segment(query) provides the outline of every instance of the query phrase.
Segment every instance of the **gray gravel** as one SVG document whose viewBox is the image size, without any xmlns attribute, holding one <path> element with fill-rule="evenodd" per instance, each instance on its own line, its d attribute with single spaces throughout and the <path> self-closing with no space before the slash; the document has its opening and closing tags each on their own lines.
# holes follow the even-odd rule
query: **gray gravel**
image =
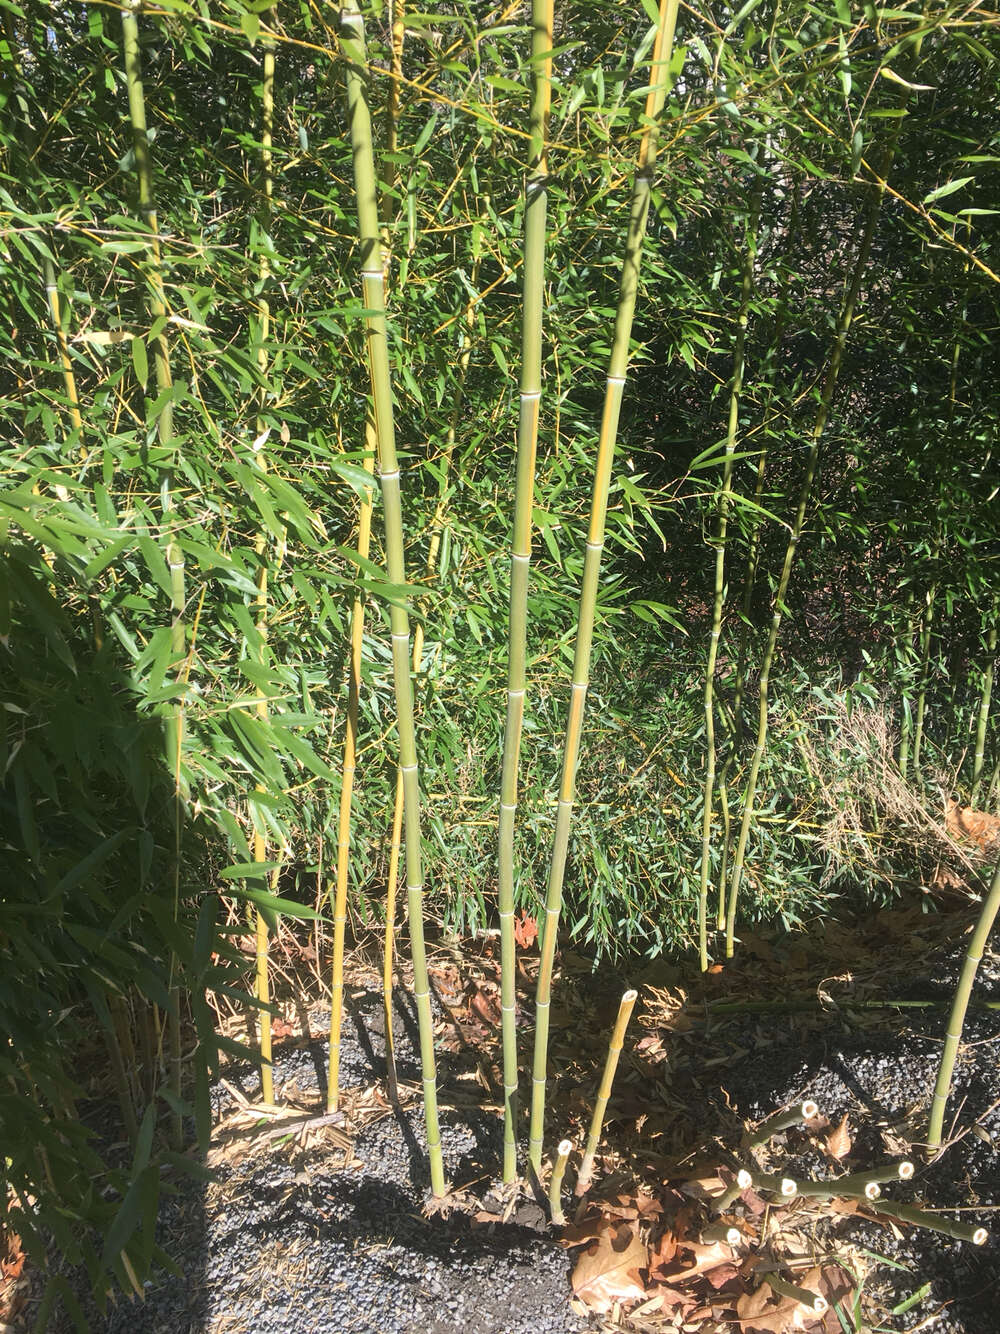
<svg viewBox="0 0 1000 1334">
<path fill-rule="evenodd" d="M 122 1301 L 96 1328 L 115 1334 L 308 1334 L 538 1334 L 591 1329 L 569 1306 L 570 1257 L 547 1235 L 515 1223 L 476 1226 L 466 1214 L 426 1220 L 420 1210 L 428 1182 L 422 1109 L 419 1103 L 367 1126 L 354 1144 L 355 1163 L 343 1169 L 343 1154 L 310 1151 L 295 1145 L 269 1146 L 221 1166 L 212 1185 L 184 1179 L 162 1208 L 159 1240 L 183 1271 L 183 1279 L 161 1275 L 148 1285 L 145 1303 Z M 496 1117 L 443 1109 L 441 1118 L 446 1175 L 456 1187 L 472 1182 L 483 1195 L 497 1166 L 502 1127 Z M 381 997 L 354 997 L 344 1021 L 340 1086 L 370 1087 L 384 1072 L 369 1032 L 380 1027 Z M 300 1090 L 326 1088 L 326 1044 L 303 1048 L 288 1044 L 275 1051 L 275 1092 L 292 1083 Z M 400 1079 L 418 1079 L 412 1044 L 412 1016 L 404 999 L 396 1024 Z M 226 1071 L 226 1078 L 250 1098 L 260 1095 L 257 1073 L 249 1067 Z M 221 1085 L 212 1091 L 218 1114 L 232 1109 L 232 1096 Z"/>
</svg>

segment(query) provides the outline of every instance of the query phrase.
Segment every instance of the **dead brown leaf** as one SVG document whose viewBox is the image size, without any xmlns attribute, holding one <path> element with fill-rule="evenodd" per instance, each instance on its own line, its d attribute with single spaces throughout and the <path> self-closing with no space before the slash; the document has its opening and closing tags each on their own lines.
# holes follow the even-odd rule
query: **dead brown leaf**
<svg viewBox="0 0 1000 1334">
<path fill-rule="evenodd" d="M 853 1143 L 848 1126 L 848 1116 L 846 1112 L 839 1123 L 826 1137 L 824 1141 L 824 1147 L 827 1154 L 834 1159 L 839 1161 L 849 1154 Z"/>
<path fill-rule="evenodd" d="M 705 1243 L 686 1241 L 680 1246 L 684 1253 L 690 1252 L 693 1256 L 692 1262 L 683 1264 L 682 1268 L 670 1275 L 671 1281 L 678 1282 L 689 1279 L 701 1273 L 706 1273 L 720 1265 L 732 1265 L 736 1258 L 732 1249 L 727 1243 L 720 1241 Z"/>
<path fill-rule="evenodd" d="M 606 1221 L 600 1235 L 581 1255 L 573 1272 L 572 1285 L 574 1293 L 594 1311 L 608 1312 L 616 1302 L 634 1301 L 646 1297 L 646 1289 L 639 1272 L 647 1267 L 649 1258 L 647 1248 L 631 1227 L 624 1223 L 614 1227 Z"/>
</svg>

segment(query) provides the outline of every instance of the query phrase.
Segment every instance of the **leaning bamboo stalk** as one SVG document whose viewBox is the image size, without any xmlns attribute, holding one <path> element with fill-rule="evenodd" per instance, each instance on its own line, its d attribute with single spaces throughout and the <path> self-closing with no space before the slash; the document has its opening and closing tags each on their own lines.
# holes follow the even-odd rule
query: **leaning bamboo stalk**
<svg viewBox="0 0 1000 1334">
<path fill-rule="evenodd" d="M 881 177 L 873 187 L 869 204 L 864 214 L 852 272 L 838 318 L 830 357 L 811 433 L 811 442 L 795 514 L 791 525 L 776 592 L 769 634 L 762 659 L 758 692 L 758 716 L 756 740 L 747 780 L 727 906 L 726 923 L 726 958 L 733 958 L 736 912 L 751 824 L 753 820 L 757 781 L 767 741 L 768 725 L 769 682 L 785 608 L 785 601 L 818 467 L 820 446 L 828 420 L 861 285 L 874 238 L 888 174 L 894 156 L 898 121 Z"/>
<path fill-rule="evenodd" d="M 931 652 L 934 634 L 934 621 L 937 592 L 936 578 L 927 590 L 922 616 L 919 643 L 920 662 L 918 680 L 918 688 L 911 746 L 911 756 L 915 774 L 919 777 L 922 746 L 925 727 L 927 697 L 931 679 Z M 933 559 L 936 563 L 940 545 L 940 535 L 935 538 Z"/>
<path fill-rule="evenodd" d="M 536 991 L 536 1028 L 533 1060 L 529 1160 L 537 1176 L 541 1170 L 552 975 L 575 791 L 575 782 L 589 672 L 599 573 L 604 540 L 606 513 L 619 416 L 628 366 L 628 353 L 637 293 L 642 246 L 646 230 L 657 151 L 658 123 L 666 100 L 675 27 L 679 0 L 661 0 L 652 64 L 651 83 L 645 110 L 645 126 L 634 183 L 612 348 L 608 368 L 578 614 L 570 706 L 565 736 L 557 814 L 548 879 L 540 962 Z"/>
<path fill-rule="evenodd" d="M 367 99 L 367 61 L 363 20 L 354 0 L 348 0 L 341 11 L 340 42 L 345 64 L 349 125 L 355 180 L 369 369 L 385 527 L 386 558 L 389 581 L 399 590 L 390 607 L 390 616 L 400 764 L 404 788 L 405 854 L 410 940 L 418 1018 L 427 1143 L 433 1195 L 440 1196 L 445 1192 L 442 1149 L 438 1120 L 433 1025 L 424 939 L 421 831 L 418 772 L 410 665 L 409 616 L 402 600 L 405 581 L 404 550 L 399 468 L 396 450 L 384 296 L 384 279 L 371 122 Z"/>
<path fill-rule="evenodd" d="M 595 1159 L 601 1136 L 605 1116 L 624 1041 L 624 1037 L 638 994 L 636 990 L 628 990 L 622 996 L 617 1017 L 611 1037 L 603 1075 L 595 1105 L 589 1134 L 575 1189 L 577 1195 L 584 1195 L 590 1187 Z"/>
<path fill-rule="evenodd" d="M 532 514 L 542 381 L 542 349 L 548 170 L 546 141 L 551 94 L 554 0 L 532 0 L 532 53 L 533 91 L 530 115 L 530 146 L 525 192 L 522 340 L 515 495 L 510 584 L 507 698 L 502 764 L 498 836 L 499 908 L 501 951 L 501 1020 L 503 1059 L 504 1129 L 503 1182 L 515 1181 L 517 1169 L 516 1127 L 518 1096 L 516 1017 L 515 866 L 514 837 L 518 790 L 518 775 L 526 689 L 527 604 L 532 542 Z"/>
<path fill-rule="evenodd" d="M 160 326 L 152 339 L 159 406 L 156 425 L 159 444 L 169 460 L 161 465 L 160 489 L 166 537 L 166 559 L 170 582 L 171 650 L 181 684 L 186 642 L 185 605 L 186 601 L 184 556 L 176 536 L 173 466 L 178 451 L 173 425 L 172 379 L 166 330 L 168 313 L 165 295 L 146 118 L 138 23 L 134 10 L 122 9 L 123 50 L 132 141 L 138 183 L 139 211 L 149 233 L 148 308 L 151 324 Z M 184 738 L 184 703 L 179 697 L 167 719 L 166 734 L 168 760 L 173 780 L 174 840 L 172 863 L 173 912 L 175 919 L 179 910 L 183 819 L 181 764 Z M 183 1135 L 180 1108 L 181 1084 L 180 992 L 177 957 L 171 952 L 169 971 L 170 1006 L 167 1019 L 170 1076 L 175 1102 L 173 1113 L 173 1137 L 178 1146 Z"/>
<path fill-rule="evenodd" d="M 930 1113 L 927 1145 L 930 1150 L 936 1150 L 941 1143 L 944 1114 L 967 1011 L 977 971 L 1000 905 L 1000 861 L 998 861 L 988 893 L 983 903 L 977 923 L 972 935 L 955 992 L 943 1049 Z"/>
<path fill-rule="evenodd" d="M 715 578 L 710 638 L 705 672 L 704 705 L 706 741 L 706 763 L 703 793 L 702 839 L 698 914 L 700 967 L 703 972 L 708 970 L 708 899 L 711 859 L 711 837 L 716 768 L 715 713 L 715 676 L 725 600 L 725 565 L 728 518 L 732 487 L 732 478 L 739 423 L 739 410 L 744 374 L 746 332 L 750 302 L 753 290 L 753 267 L 756 220 L 760 193 L 751 212 L 747 233 L 747 248 L 743 259 L 740 302 L 735 338 L 722 483 L 718 496 L 715 539 Z"/>
<path fill-rule="evenodd" d="M 995 596 L 991 604 L 991 614 L 992 622 L 987 631 L 985 643 L 986 655 L 983 671 L 981 692 L 977 718 L 971 796 L 971 801 L 974 806 L 978 796 L 985 760 L 986 741 L 994 680 L 995 661 L 998 639 L 997 619 L 1000 614 L 1000 598 Z"/>
</svg>

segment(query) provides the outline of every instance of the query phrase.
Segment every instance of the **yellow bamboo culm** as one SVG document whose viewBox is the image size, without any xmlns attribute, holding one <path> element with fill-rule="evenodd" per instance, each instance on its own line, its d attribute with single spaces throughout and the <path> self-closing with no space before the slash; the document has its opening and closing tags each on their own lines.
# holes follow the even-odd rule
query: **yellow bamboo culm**
<svg viewBox="0 0 1000 1334">
<path fill-rule="evenodd" d="M 604 1119 L 624 1041 L 624 1037 L 638 994 L 636 990 L 628 990 L 622 996 L 617 1017 L 611 1038 L 603 1075 L 595 1106 L 589 1135 L 576 1186 L 576 1195 L 584 1195 L 589 1188 L 592 1176 L 593 1166 L 600 1140 Z"/>
</svg>

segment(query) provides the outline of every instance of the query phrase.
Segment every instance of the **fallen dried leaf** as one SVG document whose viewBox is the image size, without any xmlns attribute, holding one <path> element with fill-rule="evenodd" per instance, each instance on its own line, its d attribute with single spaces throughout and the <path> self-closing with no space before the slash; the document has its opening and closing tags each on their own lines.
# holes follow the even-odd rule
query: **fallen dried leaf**
<svg viewBox="0 0 1000 1334">
<path fill-rule="evenodd" d="M 571 1279 L 574 1293 L 594 1311 L 608 1312 L 615 1303 L 644 1298 L 648 1294 L 639 1271 L 647 1267 L 649 1258 L 647 1248 L 628 1224 L 620 1224 L 616 1229 L 605 1221 L 603 1231 L 579 1258 Z"/>
<path fill-rule="evenodd" d="M 522 949 L 529 948 L 539 935 L 537 921 L 525 911 L 515 920 L 514 929 L 515 942 Z"/>
<path fill-rule="evenodd" d="M 842 1159 L 850 1152 L 853 1142 L 848 1129 L 848 1116 L 846 1112 L 838 1124 L 825 1139 L 824 1144 L 825 1150 L 828 1155 L 838 1161 Z"/>
</svg>

